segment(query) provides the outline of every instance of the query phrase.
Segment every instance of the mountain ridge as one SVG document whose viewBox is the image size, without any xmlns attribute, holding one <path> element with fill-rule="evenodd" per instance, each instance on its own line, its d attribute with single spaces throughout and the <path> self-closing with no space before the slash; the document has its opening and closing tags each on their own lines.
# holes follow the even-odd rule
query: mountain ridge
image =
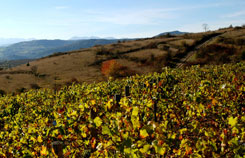
<svg viewBox="0 0 245 158">
<path fill-rule="evenodd" d="M 13 44 L 25 41 L 30 41 L 35 39 L 33 38 L 26 39 L 24 38 L 0 38 L 0 47 L 6 47 Z"/>
<path fill-rule="evenodd" d="M 83 48 L 87 48 L 91 47 L 95 45 L 99 45 L 115 43 L 119 40 L 116 39 L 112 40 L 103 39 L 73 40 L 59 40 L 61 39 L 51 40 L 44 39 L 42 40 L 37 40 L 27 41 L 16 43 L 6 47 L 1 47 L 0 52 L 0 57 L 4 60 L 10 60 L 31 59 L 35 59 L 50 55 L 57 52 L 62 52 L 75 50 Z"/>
<path fill-rule="evenodd" d="M 102 45 L 107 44 L 116 43 L 119 41 L 131 40 L 138 39 L 142 39 L 140 38 L 131 38 L 117 39 L 113 37 L 107 37 L 103 38 L 96 36 L 86 36 L 82 37 L 74 36 L 68 40 L 56 39 L 51 40 L 47 39 L 38 39 L 40 40 L 33 39 L 29 39 L 13 38 L 12 42 L 17 41 L 15 42 L 19 41 L 21 42 L 10 44 L 12 45 L 2 46 L 0 48 L 0 61 L 7 60 L 15 60 L 32 59 L 36 59 L 51 55 L 51 54 L 59 52 L 73 51 L 73 50 L 92 47 L 95 45 Z M 176 31 L 172 31 L 170 32 L 166 32 L 159 34 L 153 37 L 158 37 L 163 36 L 168 34 L 173 35 L 181 35 L 187 33 L 185 32 Z M 1 42 L 1 37 L 0 39 L 0 44 Z"/>
<path fill-rule="evenodd" d="M 183 32 L 176 30 L 175 31 L 165 32 L 159 34 L 153 37 L 157 37 L 166 35 L 170 34 L 168 35 L 181 35 L 189 33 L 187 32 Z"/>
</svg>

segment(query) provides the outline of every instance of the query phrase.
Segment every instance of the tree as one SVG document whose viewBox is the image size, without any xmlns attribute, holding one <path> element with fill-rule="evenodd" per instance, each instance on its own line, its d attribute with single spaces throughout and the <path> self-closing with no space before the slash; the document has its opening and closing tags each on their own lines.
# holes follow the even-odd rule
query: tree
<svg viewBox="0 0 245 158">
<path fill-rule="evenodd" d="M 202 26 L 205 32 L 207 32 L 209 28 L 208 25 L 209 24 L 204 23 Z"/>
</svg>

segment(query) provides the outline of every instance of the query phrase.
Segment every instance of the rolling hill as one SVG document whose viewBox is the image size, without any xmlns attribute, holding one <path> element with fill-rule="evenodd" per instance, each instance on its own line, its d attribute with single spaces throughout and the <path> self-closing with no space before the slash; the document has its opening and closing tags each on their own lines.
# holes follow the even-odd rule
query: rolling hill
<svg viewBox="0 0 245 158">
<path fill-rule="evenodd" d="M 120 78 L 131 75 L 138 74 L 145 74 L 164 71 L 163 67 L 184 68 L 191 65 L 212 65 L 228 63 L 236 63 L 245 60 L 245 27 L 236 27 L 234 28 L 226 28 L 214 31 L 199 33 L 190 33 L 181 35 L 163 36 L 126 41 L 121 41 L 117 43 L 103 45 L 99 45 L 84 49 L 78 49 L 73 51 L 53 54 L 30 62 L 29 64 L 25 64 L 6 70 L 0 71 L 0 85 L 1 89 L 8 93 L 14 92 L 18 91 L 18 92 L 33 88 L 53 88 L 58 89 L 64 85 L 69 85 L 73 82 L 85 82 L 90 83 L 104 81 L 108 79 L 102 72 L 103 65 L 108 62 L 113 61 L 116 65 L 120 65 L 120 69 L 118 69 L 115 78 L 119 77 Z"/>
<path fill-rule="evenodd" d="M 56 52 L 63 52 L 81 49 L 82 48 L 87 48 L 91 47 L 95 45 L 101 45 L 115 43 L 117 42 L 117 40 L 95 39 L 89 39 L 87 40 L 36 40 L 24 42 L 20 42 L 6 47 L 2 47 L 0 50 L 0 59 L 5 60 L 10 60 L 31 59 L 35 59 L 50 55 Z"/>
</svg>

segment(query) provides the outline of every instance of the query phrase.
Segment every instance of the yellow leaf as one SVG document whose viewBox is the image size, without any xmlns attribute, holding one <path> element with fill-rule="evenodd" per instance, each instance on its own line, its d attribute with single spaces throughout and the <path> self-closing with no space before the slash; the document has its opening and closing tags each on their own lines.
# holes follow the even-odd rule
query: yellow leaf
<svg viewBox="0 0 245 158">
<path fill-rule="evenodd" d="M 111 102 L 113 101 L 109 100 L 106 105 L 106 107 L 110 110 L 112 106 Z"/>
<path fill-rule="evenodd" d="M 161 155 L 164 155 L 166 151 L 166 148 L 165 147 L 161 147 L 157 146 L 155 147 L 156 153 L 157 153 Z"/>
<path fill-rule="evenodd" d="M 183 128 L 179 130 L 180 132 L 180 134 L 182 134 L 187 131 L 187 128 Z"/>
<path fill-rule="evenodd" d="M 79 106 L 79 107 L 81 111 L 84 111 L 84 107 L 81 103 Z"/>
<path fill-rule="evenodd" d="M 172 133 L 171 139 L 175 139 L 176 137 L 176 133 L 174 133 L 173 135 Z"/>
<path fill-rule="evenodd" d="M 94 120 L 94 124 L 95 123 L 97 127 L 100 127 L 102 123 L 102 120 L 98 117 L 97 116 Z"/>
<path fill-rule="evenodd" d="M 215 105 L 219 102 L 215 99 L 212 99 L 212 104 Z"/>
<path fill-rule="evenodd" d="M 143 153 L 147 153 L 149 150 L 151 146 L 148 144 L 146 146 L 145 144 L 141 150 L 140 148 L 140 152 Z"/>
<path fill-rule="evenodd" d="M 139 128 L 140 127 L 140 123 L 138 118 L 132 117 L 131 120 L 132 123 L 134 128 Z"/>
<path fill-rule="evenodd" d="M 71 116 L 76 116 L 77 115 L 77 111 L 73 111 L 71 114 Z"/>
<path fill-rule="evenodd" d="M 111 131 L 110 131 L 109 127 L 105 126 L 102 126 L 102 134 L 104 134 L 111 135 Z"/>
<path fill-rule="evenodd" d="M 154 105 L 153 104 L 152 100 L 149 100 L 146 105 L 148 105 L 146 106 L 150 108 Z"/>
<path fill-rule="evenodd" d="M 237 118 L 229 117 L 228 120 L 228 122 L 232 127 L 236 125 L 237 123 L 237 119 L 239 118 L 235 117 Z"/>
<path fill-rule="evenodd" d="M 149 136 L 149 135 L 146 130 L 147 129 L 142 129 L 144 130 L 140 130 L 140 137 L 144 139 L 145 138 Z"/>
<path fill-rule="evenodd" d="M 42 149 L 40 153 L 42 153 L 40 154 L 46 156 L 48 153 L 47 148 L 44 146 L 42 146 Z"/>
<path fill-rule="evenodd" d="M 133 107 L 132 115 L 137 117 L 138 116 L 139 108 L 137 107 Z"/>
<path fill-rule="evenodd" d="M 95 100 L 91 100 L 91 104 L 94 105 L 95 105 L 96 101 L 95 103 Z"/>
<path fill-rule="evenodd" d="M 41 136 L 39 135 L 37 139 L 39 143 L 42 143 L 43 141 Z"/>
</svg>

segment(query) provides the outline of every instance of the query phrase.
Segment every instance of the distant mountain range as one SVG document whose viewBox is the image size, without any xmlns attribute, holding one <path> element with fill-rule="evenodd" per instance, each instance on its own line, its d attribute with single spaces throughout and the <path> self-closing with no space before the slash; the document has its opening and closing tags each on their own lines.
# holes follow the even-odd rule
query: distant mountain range
<svg viewBox="0 0 245 158">
<path fill-rule="evenodd" d="M 0 61 L 9 60 L 35 59 L 43 57 L 59 52 L 64 52 L 76 50 L 84 48 L 88 48 L 97 45 L 102 45 L 116 43 L 120 40 L 134 40 L 132 39 L 116 39 L 112 37 L 101 38 L 96 36 L 91 36 L 89 37 L 72 37 L 71 39 L 67 40 L 34 40 L 28 39 L 14 38 L 8 39 L 4 38 L 0 38 Z M 179 35 L 184 34 L 187 32 L 173 31 L 171 32 L 165 32 L 153 37 L 157 37 L 169 34 L 172 35 Z M 16 44 L 11 44 L 11 43 L 15 43 Z M 23 41 L 21 42 L 18 41 Z"/>
<path fill-rule="evenodd" d="M 157 37 L 169 34 L 172 35 L 182 35 L 187 33 L 189 32 L 183 32 L 176 30 L 177 31 L 165 32 L 160 34 L 156 36 L 153 37 Z"/>
<path fill-rule="evenodd" d="M 82 40 L 95 39 L 105 39 L 110 40 L 115 39 L 117 38 L 111 37 L 107 37 L 103 38 L 95 36 L 89 36 L 79 37 L 75 36 L 69 39 L 72 40 Z"/>
<path fill-rule="evenodd" d="M 31 39 L 17 38 L 0 38 L 0 47 L 7 46 L 8 46 L 15 43 L 26 41 L 35 40 L 33 38 Z"/>
<path fill-rule="evenodd" d="M 57 52 L 64 52 L 81 49 L 82 48 L 87 48 L 91 47 L 95 45 L 100 45 L 116 43 L 119 40 L 115 39 L 111 40 L 103 39 L 89 39 L 87 40 L 36 40 L 24 42 L 20 42 L 6 47 L 1 47 L 0 50 L 0 60 L 10 60 L 31 59 L 35 59 L 50 55 Z"/>
</svg>

